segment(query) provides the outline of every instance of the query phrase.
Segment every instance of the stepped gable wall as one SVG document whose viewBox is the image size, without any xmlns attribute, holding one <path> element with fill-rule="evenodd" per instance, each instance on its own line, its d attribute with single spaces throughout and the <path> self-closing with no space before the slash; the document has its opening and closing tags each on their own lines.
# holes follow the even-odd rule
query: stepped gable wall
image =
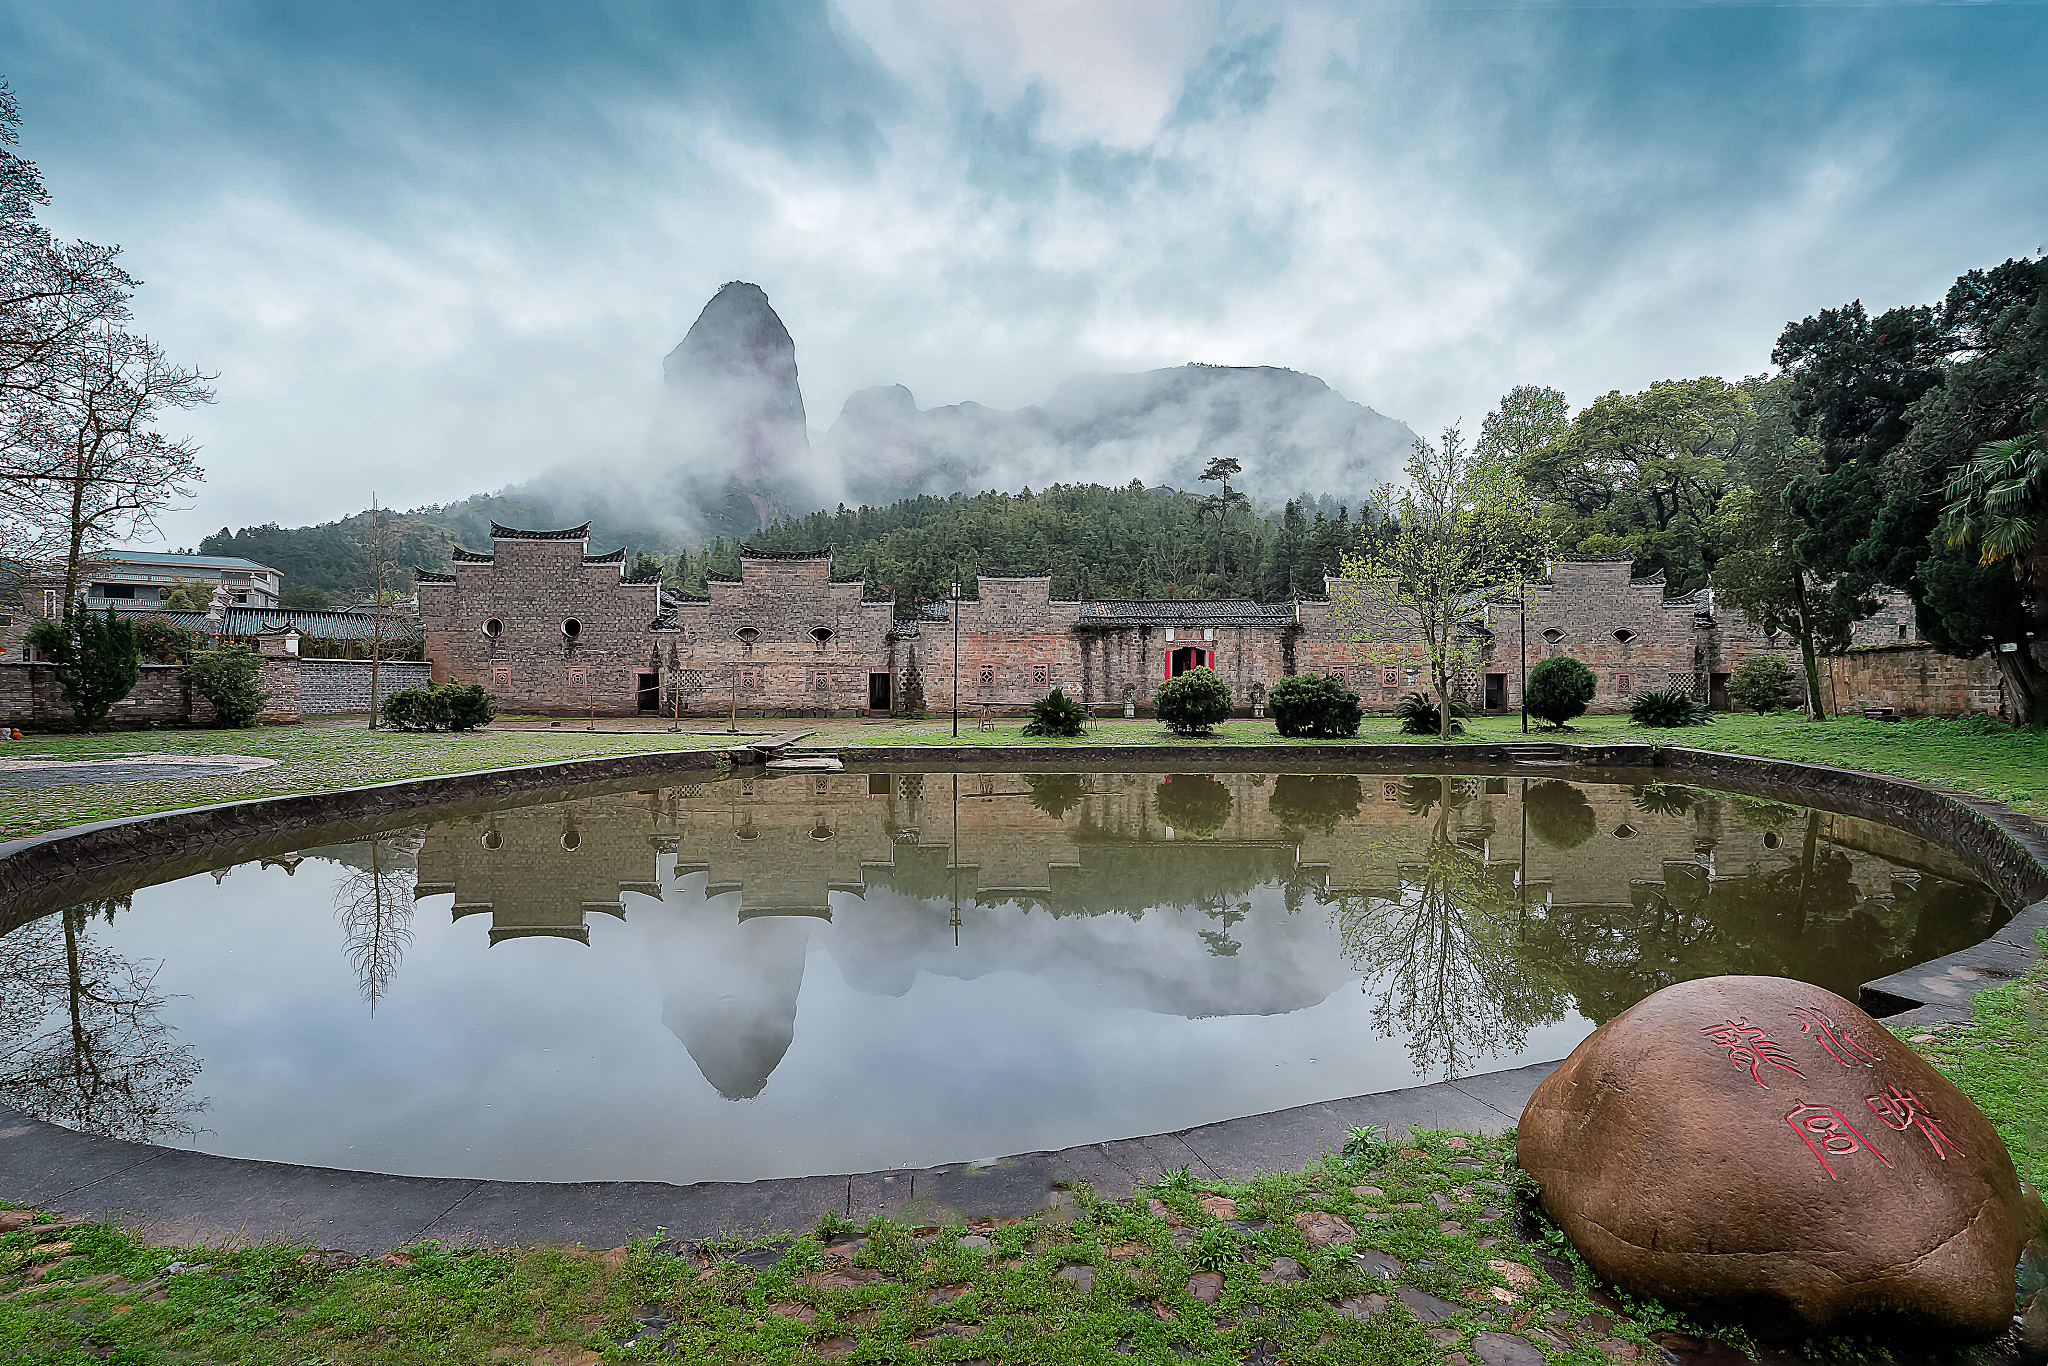
<svg viewBox="0 0 2048 1366">
<path fill-rule="evenodd" d="M 479 683 L 498 696 L 503 711 L 548 714 L 632 714 L 638 711 L 640 673 L 649 669 L 652 650 L 649 628 L 660 610 L 658 582 L 625 580 L 623 549 L 607 555 L 588 555 L 588 524 L 563 531 L 532 532 L 493 526 L 492 553 L 453 552 L 451 573 L 418 575 L 420 610 L 435 682 Z"/>
<path fill-rule="evenodd" d="M 652 633 L 662 668 L 681 672 L 698 690 L 683 699 L 684 713 L 715 714 L 736 707 L 741 711 L 849 712 L 870 710 L 870 673 L 890 673 L 890 710 L 898 709 L 901 690 L 888 637 L 893 621 L 892 601 L 866 601 L 861 578 L 833 579 L 830 552 L 760 552 L 742 547 L 740 576 L 711 578 L 705 600 L 678 602 Z"/>
<path fill-rule="evenodd" d="M 1514 597 L 1488 607 L 1484 619 L 1493 643 L 1479 672 L 1503 675 L 1502 689 L 1508 709 L 1520 709 L 1522 671 L 1554 655 L 1569 655 L 1588 665 L 1596 678 L 1596 693 L 1588 709 L 1593 712 L 1626 712 L 1634 692 L 1677 686 L 1699 691 L 1701 668 L 1696 641 L 1696 606 L 1691 597 L 1667 599 L 1662 573 L 1640 580 L 1630 578 L 1630 556 L 1564 558 L 1550 564 L 1548 580 L 1527 584 L 1527 653 L 1523 653 L 1520 609 Z"/>
<path fill-rule="evenodd" d="M 1413 619 L 1393 604 L 1390 584 L 1326 576 L 1325 589 L 1328 601 L 1300 603 L 1301 639 L 1295 644 L 1295 672 L 1333 676 L 1357 694 L 1368 710 L 1391 710 L 1406 693 L 1432 691 L 1427 650 L 1414 633 Z M 1453 670 L 1452 691 L 1474 705 L 1474 668 L 1464 667 Z"/>
</svg>

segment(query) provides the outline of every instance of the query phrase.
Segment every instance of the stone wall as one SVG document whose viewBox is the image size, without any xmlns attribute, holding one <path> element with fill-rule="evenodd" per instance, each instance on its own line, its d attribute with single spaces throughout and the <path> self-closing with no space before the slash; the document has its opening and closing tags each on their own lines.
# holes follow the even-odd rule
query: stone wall
<svg viewBox="0 0 2048 1366">
<path fill-rule="evenodd" d="M 705 601 L 683 601 L 673 609 L 672 620 L 650 634 L 661 665 L 699 688 L 683 701 L 683 713 L 775 712 L 805 715 L 887 713 L 898 709 L 899 683 L 892 675 L 887 637 L 894 618 L 891 601 L 866 601 L 861 578 L 833 578 L 829 553 L 767 553 L 742 550 L 740 577 L 711 579 Z M 888 695 L 882 706 L 870 707 L 872 674 L 882 674 L 887 681 L 880 689 Z M 671 710 L 664 679 L 663 712 Z"/>
<path fill-rule="evenodd" d="M 290 660 L 290 667 L 278 669 L 279 682 L 272 683 L 272 666 L 286 663 L 284 659 L 266 659 L 265 686 L 278 694 L 283 686 L 295 689 L 298 713 L 305 715 L 368 712 L 371 706 L 371 667 L 368 661 L 354 660 L 298 658 Z M 431 680 L 432 665 L 414 661 L 383 661 L 379 667 L 376 689 L 380 700 L 402 690 L 426 686 Z M 280 699 L 274 696 L 270 705 L 275 709 Z"/>
<path fill-rule="evenodd" d="M 1966 660 L 1944 655 L 1928 643 L 1918 642 L 1851 649 L 1841 656 L 1821 659 L 1824 703 L 1829 711 L 1854 712 L 1877 707 L 1889 708 L 1905 716 L 1953 716 L 1975 711 L 1998 712 L 2002 702 L 2000 671 L 1989 655 Z"/>
</svg>

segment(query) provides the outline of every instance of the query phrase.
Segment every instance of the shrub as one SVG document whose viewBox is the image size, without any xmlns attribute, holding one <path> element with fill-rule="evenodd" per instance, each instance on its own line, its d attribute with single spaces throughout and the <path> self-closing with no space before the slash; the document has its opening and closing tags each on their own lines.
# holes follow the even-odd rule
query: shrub
<svg viewBox="0 0 2048 1366">
<path fill-rule="evenodd" d="M 403 730 L 425 731 L 442 730 L 460 731 L 474 729 L 488 723 L 496 714 L 496 699 L 478 684 L 460 685 L 452 684 L 407 689 L 388 695 L 381 704 L 380 713 L 386 723 Z"/>
<path fill-rule="evenodd" d="M 1730 677 L 1727 687 L 1729 698 L 1737 707 L 1753 710 L 1760 714 L 1774 711 L 1785 705 L 1785 694 L 1794 674 L 1784 660 L 1775 655 L 1756 653 L 1743 660 Z"/>
<path fill-rule="evenodd" d="M 1085 795 L 1085 786 L 1080 775 L 1072 773 L 1024 774 L 1024 782 L 1031 792 L 1030 801 L 1033 806 L 1055 819 L 1062 819 L 1067 811 L 1080 804 Z"/>
<path fill-rule="evenodd" d="M 1049 695 L 1034 702 L 1031 709 L 1031 719 L 1022 732 L 1024 736 L 1071 737 L 1083 734 L 1086 711 L 1082 704 L 1066 696 L 1061 689 L 1055 687 Z"/>
<path fill-rule="evenodd" d="M 1694 699 L 1688 690 L 1676 687 L 1638 692 L 1632 699 L 1630 717 L 1632 724 L 1655 728 L 1675 728 L 1709 723 L 1714 719 L 1710 708 Z"/>
<path fill-rule="evenodd" d="M 1440 710 L 1436 699 L 1419 692 L 1412 692 L 1405 695 L 1396 706 L 1394 714 L 1399 721 L 1402 733 L 1418 735 L 1442 735 Z M 1453 698 L 1450 704 L 1452 720 L 1450 731 L 1454 734 L 1463 732 L 1461 721 L 1472 716 L 1471 707 L 1461 700 Z"/>
<path fill-rule="evenodd" d="M 1597 820 L 1589 799 L 1576 787 L 1560 780 L 1547 780 L 1530 785 L 1525 800 L 1529 829 L 1544 843 L 1555 849 L 1567 851 L 1582 845 L 1597 832 Z"/>
<path fill-rule="evenodd" d="M 1572 656 L 1558 655 L 1539 662 L 1528 674 L 1526 702 L 1529 713 L 1550 722 L 1554 727 L 1563 728 L 1566 722 L 1583 714 L 1596 691 L 1596 681 L 1591 669 Z"/>
<path fill-rule="evenodd" d="M 1159 817 L 1181 837 L 1206 838 L 1214 835 L 1227 824 L 1233 808 L 1233 801 L 1229 790 L 1212 776 L 1200 774 L 1172 774 L 1162 779 L 1155 796 L 1155 804 Z"/>
<path fill-rule="evenodd" d="M 214 705 L 216 725 L 223 728 L 244 728 L 250 726 L 271 696 L 260 684 L 261 659 L 242 646 L 234 646 L 219 650 L 196 653 L 185 663 L 185 675 L 195 691 Z"/>
<path fill-rule="evenodd" d="M 1232 699 L 1228 686 L 1216 673 L 1205 667 L 1195 667 L 1164 683 L 1155 693 L 1154 705 L 1157 716 L 1178 735 L 1206 734 L 1217 724 L 1229 717 Z"/>
<path fill-rule="evenodd" d="M 1290 830 L 1329 834 L 1344 820 L 1358 816 L 1363 800 L 1363 791 L 1358 778 L 1349 774 L 1284 774 L 1275 778 L 1268 806 L 1275 819 Z"/>
<path fill-rule="evenodd" d="M 29 628 L 24 642 L 43 653 L 53 663 L 56 678 L 79 726 L 85 730 L 102 729 L 113 705 L 126 697 L 140 679 L 139 654 L 133 627 L 109 608 L 103 616 L 95 615 L 78 602 L 64 619 L 41 619 Z"/>
<path fill-rule="evenodd" d="M 140 656 L 144 661 L 156 664 L 172 664 L 181 662 L 199 648 L 200 638 L 197 633 L 165 619 L 159 614 L 145 614 L 132 620 Z"/>
<path fill-rule="evenodd" d="M 1271 712 L 1279 734 L 1286 737 L 1351 738 L 1356 736 L 1362 720 L 1363 712 L 1359 697 L 1333 678 L 1320 675 L 1296 674 L 1286 678 L 1273 688 L 1270 700 Z"/>
</svg>

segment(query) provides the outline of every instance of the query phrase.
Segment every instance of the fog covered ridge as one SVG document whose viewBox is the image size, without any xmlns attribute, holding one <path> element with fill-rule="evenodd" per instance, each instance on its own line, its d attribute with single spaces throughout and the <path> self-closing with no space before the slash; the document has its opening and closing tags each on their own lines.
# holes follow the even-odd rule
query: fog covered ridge
<svg viewBox="0 0 2048 1366">
<path fill-rule="evenodd" d="M 1273 367 L 1229 367 L 1193 364 L 1145 373 L 1078 375 L 1062 382 L 1044 405 L 1004 412 L 971 402 L 923 410 L 900 384 L 856 391 L 828 431 L 813 438 L 818 454 L 843 473 L 848 503 L 882 504 L 907 496 L 993 489 L 1009 491 L 1056 482 L 1143 483 L 1193 488 L 1211 458 L 1232 457 L 1244 466 L 1237 483 L 1261 503 L 1277 505 L 1300 489 L 1351 491 L 1395 475 L 1416 439 L 1408 425 L 1345 398 L 1315 376 Z"/>
</svg>

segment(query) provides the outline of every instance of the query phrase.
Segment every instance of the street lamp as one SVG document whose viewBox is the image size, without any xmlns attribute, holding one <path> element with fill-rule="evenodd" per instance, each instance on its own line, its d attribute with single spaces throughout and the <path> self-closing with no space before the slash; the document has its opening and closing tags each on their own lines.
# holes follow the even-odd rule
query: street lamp
<svg viewBox="0 0 2048 1366">
<path fill-rule="evenodd" d="M 961 581 L 955 580 L 951 585 L 949 614 L 952 618 L 953 632 L 952 725 L 953 738 L 958 738 L 959 701 L 958 692 L 959 662 L 959 625 L 958 616 L 961 599 Z"/>
</svg>

